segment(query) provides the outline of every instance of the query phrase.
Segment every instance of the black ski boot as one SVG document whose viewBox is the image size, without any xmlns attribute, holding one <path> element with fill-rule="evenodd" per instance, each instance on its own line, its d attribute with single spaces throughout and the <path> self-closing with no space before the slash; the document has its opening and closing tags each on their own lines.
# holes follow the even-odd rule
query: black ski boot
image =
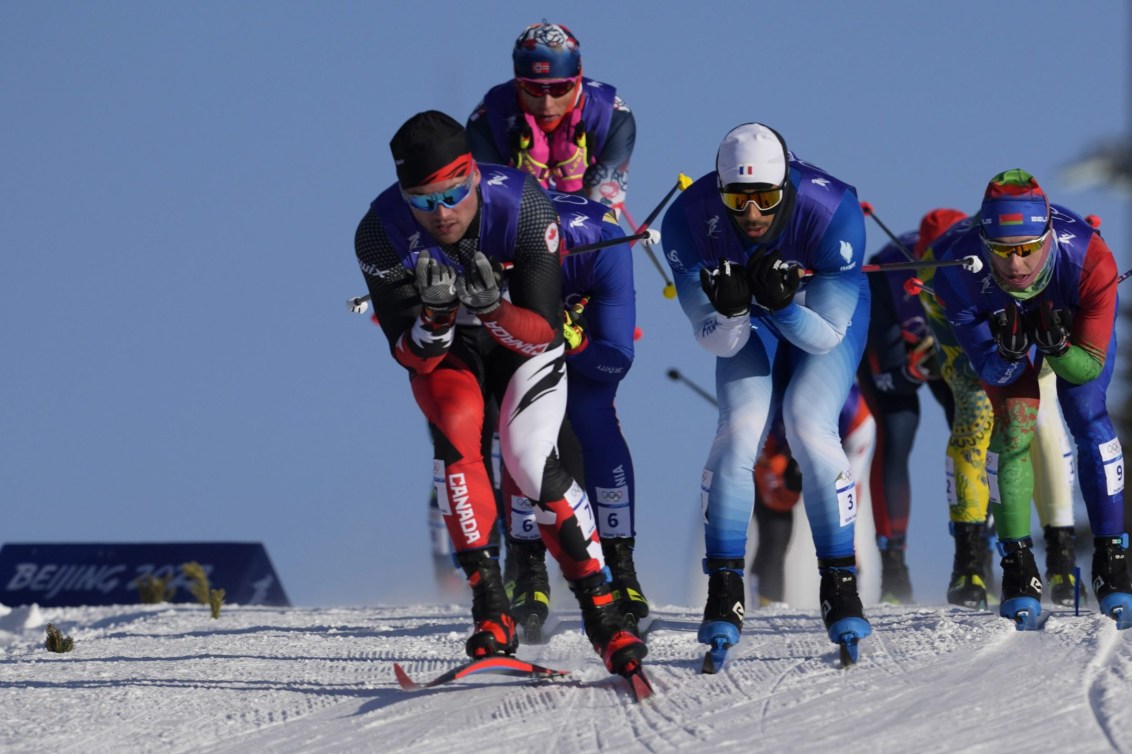
<svg viewBox="0 0 1132 754">
<path fill-rule="evenodd" d="M 987 597 L 986 572 L 984 568 L 985 541 L 983 535 L 984 524 L 978 523 L 966 523 L 952 522 L 951 527 L 955 542 L 955 553 L 951 578 L 947 594 L 947 603 L 972 608 L 987 609 Z"/>
<path fill-rule="evenodd" d="M 542 627 L 549 615 L 550 589 L 546 564 L 546 548 L 540 539 L 531 541 L 508 539 L 508 547 L 515 564 L 516 579 L 511 596 L 511 614 L 516 624 L 522 627 L 524 644 L 543 644 Z"/>
<path fill-rule="evenodd" d="M 605 561 L 611 572 L 613 593 L 621 610 L 626 616 L 630 616 L 634 625 L 649 614 L 649 603 L 644 595 L 636 573 L 633 557 L 635 538 L 602 538 L 601 544 Z"/>
<path fill-rule="evenodd" d="M 871 626 L 865 618 L 857 587 L 854 556 L 834 559 L 819 559 L 818 564 L 821 577 L 819 594 L 823 621 L 831 641 L 841 646 L 841 661 L 843 666 L 855 663 L 858 657 L 858 642 L 872 633 Z"/>
<path fill-rule="evenodd" d="M 1032 551 L 1033 545 L 1030 536 L 1019 539 L 999 542 L 1002 572 L 1001 601 L 999 611 L 1001 616 L 1014 620 L 1019 630 L 1029 630 L 1038 628 L 1038 617 L 1041 611 L 1040 602 L 1043 589 L 1041 579 Z"/>
<path fill-rule="evenodd" d="M 1066 527 L 1055 527 L 1047 525 L 1043 528 L 1046 550 L 1046 561 L 1045 576 L 1049 589 L 1050 601 L 1056 605 L 1071 607 L 1075 606 L 1075 594 L 1077 582 L 1075 571 L 1075 530 L 1072 526 Z M 1082 603 L 1086 600 L 1083 586 L 1080 593 Z"/>
<path fill-rule="evenodd" d="M 625 624 L 624 617 L 613 597 L 607 568 L 597 573 L 569 584 L 580 605 L 585 632 L 594 649 L 602 659 L 610 673 L 630 676 L 640 668 L 642 659 L 648 654 L 647 646 Z"/>
<path fill-rule="evenodd" d="M 1094 553 L 1092 563 L 1092 586 L 1102 612 L 1116 620 L 1118 628 L 1123 629 L 1132 627 L 1132 581 L 1129 576 L 1127 558 L 1128 534 L 1094 538 Z"/>
<path fill-rule="evenodd" d="M 905 555 L 904 542 L 888 540 L 880 544 L 880 556 L 882 569 L 881 578 L 881 602 L 897 605 L 904 604 L 909 604 L 913 602 L 909 571 L 905 562 Z"/>
<path fill-rule="evenodd" d="M 472 658 L 480 658 L 498 654 L 513 655 L 519 644 L 514 622 L 509 614 L 509 606 L 497 557 L 488 550 L 476 550 L 459 553 L 457 559 L 467 576 L 468 582 L 473 591 L 472 615 L 474 623 L 473 634 L 466 640 L 465 651 Z"/>
<path fill-rule="evenodd" d="M 698 638 L 700 642 L 712 645 L 722 638 L 728 646 L 738 644 L 745 614 L 745 582 L 743 577 L 745 566 L 743 559 L 705 559 L 703 567 L 709 577 L 708 591 L 703 620 L 699 629 Z"/>
</svg>

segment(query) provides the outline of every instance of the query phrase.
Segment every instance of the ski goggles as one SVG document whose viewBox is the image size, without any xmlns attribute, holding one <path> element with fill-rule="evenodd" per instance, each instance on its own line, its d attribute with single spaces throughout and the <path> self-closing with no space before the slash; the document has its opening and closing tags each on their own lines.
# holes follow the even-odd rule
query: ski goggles
<svg viewBox="0 0 1132 754">
<path fill-rule="evenodd" d="M 1027 257 L 1036 252 L 1040 251 L 1048 240 L 1051 230 L 1047 229 L 1041 236 L 1029 241 L 1014 243 L 1005 243 L 993 241 L 981 235 L 982 244 L 992 253 L 1003 258 L 1007 258 L 1015 254 L 1023 258 Z"/>
<path fill-rule="evenodd" d="M 739 192 L 720 190 L 720 196 L 726 208 L 730 211 L 736 213 L 743 213 L 746 209 L 748 203 L 753 203 L 757 209 L 764 212 L 775 208 L 782 202 L 784 194 L 783 188 Z"/>
<path fill-rule="evenodd" d="M 434 212 L 442 205 L 447 208 L 452 209 L 465 200 L 471 192 L 474 185 L 475 172 L 473 169 L 464 182 L 446 190 L 427 194 L 410 194 L 402 190 L 403 199 L 412 207 L 425 212 Z"/>
<path fill-rule="evenodd" d="M 566 79 L 553 79 L 549 80 L 537 79 L 517 78 L 516 82 L 520 89 L 532 97 L 539 98 L 547 96 L 554 98 L 562 97 L 572 92 L 578 84 L 578 78 L 574 77 Z"/>
</svg>

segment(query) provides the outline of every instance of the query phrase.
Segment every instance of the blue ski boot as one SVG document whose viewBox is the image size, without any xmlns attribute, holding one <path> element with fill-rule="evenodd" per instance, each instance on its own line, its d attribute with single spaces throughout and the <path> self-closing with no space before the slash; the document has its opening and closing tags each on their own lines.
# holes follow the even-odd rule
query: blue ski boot
<svg viewBox="0 0 1132 754">
<path fill-rule="evenodd" d="M 1116 536 L 1094 537 L 1095 546 L 1092 564 L 1093 588 L 1099 602 L 1101 612 L 1111 617 L 1116 621 L 1118 630 L 1132 627 L 1132 581 L 1129 576 L 1126 556 L 1129 540 L 1127 532 Z"/>
<path fill-rule="evenodd" d="M 823 621 L 831 641 L 840 646 L 840 660 L 843 667 L 855 664 L 859 658 L 859 641 L 872 633 L 871 626 L 864 616 L 862 604 L 857 590 L 855 558 L 850 556 L 845 558 L 819 559 L 818 564 L 821 575 L 820 598 Z"/>
<path fill-rule="evenodd" d="M 998 548 L 1001 555 L 1002 579 L 1002 597 L 999 609 L 1000 615 L 1014 621 L 1018 630 L 1038 630 L 1040 626 L 1042 583 L 1032 551 L 1033 545 L 1030 536 L 1015 540 L 999 541 Z"/>
<path fill-rule="evenodd" d="M 710 647 L 703 660 L 701 673 L 714 674 L 721 670 L 726 660 L 728 650 L 739 642 L 745 609 L 744 559 L 733 559 L 703 559 L 703 569 L 709 575 L 708 593 L 703 620 L 698 632 L 698 640 Z"/>
</svg>

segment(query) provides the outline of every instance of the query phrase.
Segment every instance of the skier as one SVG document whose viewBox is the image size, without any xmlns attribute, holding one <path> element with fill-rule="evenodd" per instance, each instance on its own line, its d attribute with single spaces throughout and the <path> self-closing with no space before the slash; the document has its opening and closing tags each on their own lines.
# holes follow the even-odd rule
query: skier
<svg viewBox="0 0 1132 754">
<path fill-rule="evenodd" d="M 1033 176 L 1018 168 L 997 174 L 987 185 L 978 217 L 957 226 L 936 243 L 936 258 L 947 261 L 977 254 L 989 264 L 980 275 L 953 267 L 940 268 L 935 275 L 935 295 L 958 341 L 985 389 L 995 416 L 986 467 L 1003 571 L 1000 615 L 1016 620 L 1021 628 L 1032 628 L 1040 611 L 1042 584 L 1032 553 L 1029 502 L 1035 489 L 1029 452 L 1040 401 L 1038 367 L 1045 361 L 1057 376 L 1057 396 L 1077 448 L 1079 477 L 1094 537 L 1092 584 L 1102 612 L 1114 616 L 1122 628 L 1132 623 L 1132 586 L 1126 565 L 1127 536 L 1124 522 L 1122 450 L 1107 412 L 1106 393 L 1114 370 L 1117 269 L 1111 252 L 1099 233 L 1079 216 L 1049 200 Z"/>
<path fill-rule="evenodd" d="M 869 317 L 869 286 L 861 269 L 865 239 L 864 220 L 854 188 L 791 155 L 779 133 L 763 124 L 747 123 L 730 130 L 717 150 L 716 170 L 702 177 L 680 195 L 666 214 L 661 234 L 682 307 L 701 346 L 716 356 L 716 391 L 719 401 L 718 429 L 701 480 L 704 509 L 708 598 L 698 638 L 718 652 L 739 641 L 744 611 L 744 555 L 754 495 L 752 472 L 771 418 L 781 408 L 789 444 L 806 484 L 805 504 L 818 557 L 822 616 L 832 642 L 842 645 L 843 661 L 855 659 L 857 641 L 871 633 L 857 590 L 854 543 L 855 483 L 838 434 L 838 416 L 848 394 L 863 350 Z M 814 270 L 797 300 L 801 279 L 796 263 Z"/>
<path fill-rule="evenodd" d="M 858 369 L 858 384 L 876 422 L 876 450 L 872 458 L 868 480 L 877 542 L 881 557 L 881 601 L 896 604 L 913 602 L 911 582 L 905 558 L 910 502 L 909 459 L 920 417 L 919 388 L 925 384 L 943 407 L 950 427 L 954 412 L 954 402 L 947 384 L 940 377 L 938 351 L 918 296 L 905 290 L 904 283 L 913 276 L 912 270 L 870 274 L 871 312 L 865 355 Z M 905 261 L 909 253 L 917 260 L 931 241 L 967 214 L 957 210 L 940 208 L 923 215 L 918 231 L 904 233 L 868 259 L 871 265 Z"/>
<path fill-rule="evenodd" d="M 560 231 L 554 206 L 533 178 L 512 169 L 493 166 L 481 177 L 463 126 L 439 111 L 425 111 L 406 120 L 390 142 L 398 180 L 375 199 L 355 232 L 355 250 L 377 315 L 395 360 L 407 369 L 414 397 L 432 427 L 438 502 L 473 594 L 473 632 L 466 643 L 467 654 L 474 658 L 515 652 L 517 637 L 498 561 L 498 551 L 488 540 L 498 514 L 481 449 L 485 393 L 499 400 L 501 452 L 505 466 L 524 495 L 535 502 L 538 530 L 569 582 L 580 604 L 586 635 L 611 672 L 629 675 L 638 670 L 648 648 L 623 625 L 612 596 L 590 503 L 584 491 L 563 469 L 554 447 L 566 404 L 561 298 Z M 492 263 L 511 262 L 509 299 L 501 296 Z"/>
<path fill-rule="evenodd" d="M 510 165 L 531 174 L 546 188 L 585 196 L 612 208 L 619 219 L 624 209 L 629 163 L 636 139 L 635 119 L 611 85 L 583 76 L 580 43 L 568 27 L 544 21 L 529 26 L 517 37 L 512 54 L 514 78 L 491 88 L 471 114 L 466 127 L 478 162 Z"/>
<path fill-rule="evenodd" d="M 946 597 L 950 604 L 985 609 L 993 599 L 988 538 L 994 540 L 994 518 L 988 505 L 991 495 L 986 469 L 987 455 L 994 424 L 993 411 L 983 385 L 930 289 L 934 282 L 932 270 L 921 271 L 926 288 L 919 296 L 942 358 L 940 373 L 951 391 L 955 406 L 946 453 L 946 490 L 949 512 L 949 523 L 954 542 L 954 560 Z M 1034 477 L 1033 498 L 1046 545 L 1046 577 L 1051 603 L 1072 607 L 1077 597 L 1073 491 L 1074 473 L 1072 453 L 1058 406 L 1057 378 L 1047 361 L 1041 362 L 1037 378 L 1041 399 L 1035 422 L 1035 437 L 1030 449 Z M 966 226 L 959 222 L 921 252 L 923 260 L 935 260 L 934 244 L 947 247 Z"/>
<path fill-rule="evenodd" d="M 567 256 L 563 261 L 563 328 L 568 390 L 566 427 L 576 435 L 577 443 L 560 442 L 560 451 L 571 468 L 582 468 L 588 496 L 594 506 L 604 559 L 611 571 L 614 596 L 633 627 L 650 611 L 635 569 L 635 479 L 631 454 L 621 430 L 614 403 L 619 386 L 631 367 L 634 355 L 635 301 L 630 247 L 624 242 L 589 253 Z M 509 495 L 511 504 L 508 546 L 516 562 L 516 585 L 512 595 L 512 613 L 518 624 L 530 626 L 532 615 L 539 625 L 546 620 L 549 607 L 549 585 L 544 557 L 546 550 L 532 525 L 534 513 L 526 500 Z M 580 196 L 550 192 L 568 249 L 624 236 L 609 208 Z M 567 458 L 563 448 L 579 448 L 581 459 Z"/>
</svg>

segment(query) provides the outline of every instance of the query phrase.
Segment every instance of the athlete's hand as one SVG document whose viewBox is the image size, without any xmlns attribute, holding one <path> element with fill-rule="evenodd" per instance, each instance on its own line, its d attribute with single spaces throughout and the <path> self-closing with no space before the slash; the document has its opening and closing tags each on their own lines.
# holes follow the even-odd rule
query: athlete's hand
<svg viewBox="0 0 1132 754">
<path fill-rule="evenodd" d="M 577 351 L 587 340 L 585 329 L 587 324 L 583 314 L 584 304 L 579 303 L 564 309 L 564 317 L 563 332 L 568 352 Z"/>
<path fill-rule="evenodd" d="M 1017 305 L 1012 302 L 1002 310 L 993 314 L 990 322 L 999 355 L 1009 361 L 1019 361 L 1026 358 L 1031 344 L 1029 336 L 1024 326 L 1022 315 Z"/>
<path fill-rule="evenodd" d="M 776 251 L 770 251 L 755 255 L 748 260 L 747 271 L 750 289 L 757 303 L 772 311 L 781 310 L 791 303 L 800 285 L 801 280 L 795 267 L 786 263 Z"/>
<path fill-rule="evenodd" d="M 749 313 L 751 297 L 751 291 L 744 271 L 738 266 L 725 259 L 717 270 L 709 271 L 702 267 L 700 273 L 701 285 L 715 309 L 726 317 L 737 317 Z"/>
<path fill-rule="evenodd" d="M 1070 312 L 1066 309 L 1055 309 L 1051 300 L 1043 300 L 1037 309 L 1027 316 L 1027 328 L 1035 345 L 1040 352 L 1048 356 L 1055 357 L 1064 355 L 1070 348 L 1069 337 L 1072 319 Z"/>
<path fill-rule="evenodd" d="M 415 269 L 415 285 L 423 305 L 434 312 L 447 312 L 455 309 L 458 305 L 455 283 L 457 278 L 456 271 L 441 260 L 431 258 L 428 251 L 424 250 L 420 252 Z"/>
<path fill-rule="evenodd" d="M 476 252 L 470 265 L 464 274 L 456 276 L 455 287 L 458 298 L 469 311 L 478 316 L 487 314 L 498 309 L 501 295 L 491 263 L 482 252 Z"/>
</svg>

